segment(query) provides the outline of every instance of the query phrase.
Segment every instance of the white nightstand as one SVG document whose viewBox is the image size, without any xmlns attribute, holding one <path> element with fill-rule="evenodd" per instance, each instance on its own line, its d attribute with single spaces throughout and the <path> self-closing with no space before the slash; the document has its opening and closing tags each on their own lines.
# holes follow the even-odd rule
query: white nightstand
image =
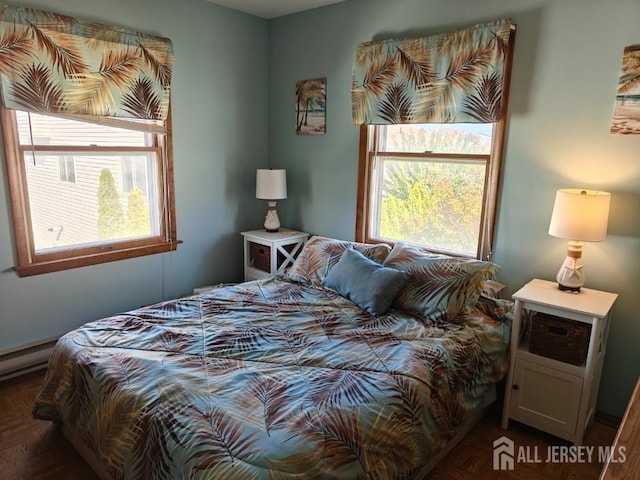
<svg viewBox="0 0 640 480">
<path fill-rule="evenodd" d="M 308 233 L 285 229 L 281 229 L 277 232 L 268 232 L 263 229 L 253 231 L 241 232 L 244 238 L 244 277 L 245 281 L 260 279 L 277 273 L 281 273 L 292 264 L 302 247 L 309 237 Z"/>
<path fill-rule="evenodd" d="M 610 322 L 610 312 L 618 294 L 583 288 L 578 294 L 558 290 L 556 282 L 534 279 L 514 294 L 515 307 L 511 338 L 511 353 L 509 373 L 507 377 L 502 420 L 502 427 L 506 429 L 510 418 L 570 441 L 577 445 L 581 445 L 586 428 L 592 420 L 596 405 Z M 543 318 L 559 317 L 557 324 L 562 325 L 563 319 L 582 322 L 576 325 L 585 331 L 590 327 L 585 359 L 574 364 L 548 357 L 531 353 L 528 335 L 521 335 L 524 318 L 532 319 L 538 313 Z M 560 326 L 552 334 L 562 335 L 566 334 Z M 567 352 L 558 352 L 560 357 Z"/>
</svg>

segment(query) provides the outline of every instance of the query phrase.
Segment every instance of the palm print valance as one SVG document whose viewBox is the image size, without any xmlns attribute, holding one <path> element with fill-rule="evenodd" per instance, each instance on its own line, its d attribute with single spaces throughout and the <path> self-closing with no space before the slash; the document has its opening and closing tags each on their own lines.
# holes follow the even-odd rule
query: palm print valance
<svg viewBox="0 0 640 480">
<path fill-rule="evenodd" d="M 131 32 L 115 27 L 82 21 L 69 16 L 21 7 L 0 6 L 0 74 L 3 104 L 8 108 L 48 114 L 72 114 L 137 118 L 163 120 L 167 117 L 173 61 L 173 48 L 170 39 L 139 33 Z"/>
<path fill-rule="evenodd" d="M 352 101 L 353 124 L 440 123 L 485 123 L 497 121 L 501 113 L 507 61 L 511 44 L 511 33 L 516 27 L 508 20 L 500 20 L 490 24 L 478 25 L 465 29 L 433 36 L 395 40 L 378 41 L 361 43 L 357 48 L 353 68 Z"/>
</svg>

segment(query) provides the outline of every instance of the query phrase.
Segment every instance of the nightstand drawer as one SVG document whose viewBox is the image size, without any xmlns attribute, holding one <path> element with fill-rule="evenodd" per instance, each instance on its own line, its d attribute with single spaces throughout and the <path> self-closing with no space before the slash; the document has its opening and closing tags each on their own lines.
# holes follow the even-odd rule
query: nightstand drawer
<svg viewBox="0 0 640 480">
<path fill-rule="evenodd" d="M 561 437 L 575 434 L 583 382 L 582 377 L 577 376 L 520 359 L 516 359 L 514 367 L 513 383 L 509 411 L 509 417 Z"/>
</svg>

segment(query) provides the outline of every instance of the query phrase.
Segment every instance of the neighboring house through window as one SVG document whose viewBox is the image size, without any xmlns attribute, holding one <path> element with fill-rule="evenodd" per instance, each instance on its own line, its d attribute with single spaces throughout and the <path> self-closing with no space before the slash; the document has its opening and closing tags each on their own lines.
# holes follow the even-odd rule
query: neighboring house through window
<svg viewBox="0 0 640 480">
<path fill-rule="evenodd" d="M 147 194 L 148 158 L 145 156 L 123 156 L 120 163 L 122 174 L 122 188 L 125 193 L 129 193 L 136 188 L 139 188 L 145 196 Z"/>
<path fill-rule="evenodd" d="M 63 182 L 74 183 L 76 182 L 75 173 L 75 161 L 73 156 L 59 156 L 58 159 L 58 179 Z"/>
</svg>

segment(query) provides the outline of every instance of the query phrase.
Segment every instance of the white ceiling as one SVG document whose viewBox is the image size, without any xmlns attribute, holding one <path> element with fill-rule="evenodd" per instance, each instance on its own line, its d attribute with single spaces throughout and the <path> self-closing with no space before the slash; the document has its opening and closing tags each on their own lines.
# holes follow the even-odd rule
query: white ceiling
<svg viewBox="0 0 640 480">
<path fill-rule="evenodd" d="M 346 0 L 208 0 L 213 3 L 251 14 L 263 18 L 268 19 L 303 11 L 345 1 Z"/>
</svg>

